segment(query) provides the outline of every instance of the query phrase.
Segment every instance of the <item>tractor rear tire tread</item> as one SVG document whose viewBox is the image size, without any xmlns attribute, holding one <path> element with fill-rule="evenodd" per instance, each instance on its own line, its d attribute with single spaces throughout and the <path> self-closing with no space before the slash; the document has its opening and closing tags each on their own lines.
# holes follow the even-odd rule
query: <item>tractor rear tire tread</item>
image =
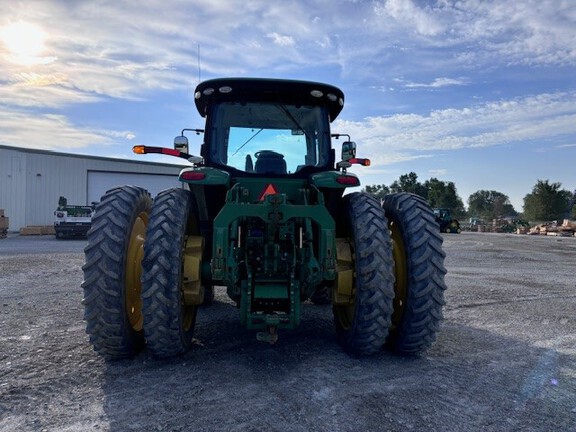
<svg viewBox="0 0 576 432">
<path fill-rule="evenodd" d="M 86 323 L 86 331 L 95 351 L 108 360 L 115 360 L 133 357 L 144 345 L 143 333 L 134 331 L 129 323 L 125 307 L 125 264 L 127 244 L 134 221 L 140 212 L 149 212 L 152 202 L 151 198 L 146 190 L 133 186 L 120 186 L 107 191 L 96 208 L 91 227 L 87 234 L 87 245 L 84 250 L 85 254 L 85 263 L 82 268 L 84 275 L 82 286 L 84 294 L 84 319 Z"/>
<path fill-rule="evenodd" d="M 183 313 L 181 287 L 182 257 L 187 223 L 192 204 L 192 194 L 187 190 L 174 188 L 160 192 L 155 200 L 150 217 L 144 247 L 142 282 L 143 314 L 144 318 L 144 332 L 148 349 L 155 357 L 164 358 L 180 355 L 188 351 L 191 344 L 194 322 L 188 330 L 183 327 Z"/>
<path fill-rule="evenodd" d="M 391 325 L 391 319 L 393 311 L 394 283 L 392 248 L 387 222 L 383 211 L 378 201 L 370 195 L 363 193 L 353 193 L 343 198 L 347 205 L 351 238 L 353 239 L 353 255 L 355 271 L 355 309 L 353 321 L 348 329 L 342 328 L 336 315 L 335 322 L 339 341 L 347 352 L 356 355 L 371 355 L 381 350 Z"/>
<path fill-rule="evenodd" d="M 400 227 L 402 234 L 406 256 L 407 278 L 408 291 L 402 317 L 390 333 L 387 344 L 395 352 L 405 355 L 416 355 L 428 349 L 436 339 L 436 335 L 443 317 L 442 310 L 445 303 L 444 294 L 446 287 L 444 279 L 446 272 L 444 264 L 445 254 L 442 248 L 443 239 L 432 211 L 427 202 L 422 197 L 408 193 L 389 194 L 384 198 L 383 207 L 388 219 Z"/>
</svg>

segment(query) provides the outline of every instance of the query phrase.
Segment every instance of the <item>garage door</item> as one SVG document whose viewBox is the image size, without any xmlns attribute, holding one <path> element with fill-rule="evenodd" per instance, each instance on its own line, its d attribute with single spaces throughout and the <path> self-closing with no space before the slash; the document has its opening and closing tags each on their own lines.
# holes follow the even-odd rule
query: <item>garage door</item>
<svg viewBox="0 0 576 432">
<path fill-rule="evenodd" d="M 142 187 L 148 190 L 153 198 L 162 190 L 175 187 L 182 187 L 182 184 L 178 180 L 177 174 L 155 174 L 139 173 L 117 172 L 88 171 L 88 189 L 87 191 L 88 203 L 100 201 L 101 197 L 107 190 L 120 185 L 133 185 Z"/>
</svg>

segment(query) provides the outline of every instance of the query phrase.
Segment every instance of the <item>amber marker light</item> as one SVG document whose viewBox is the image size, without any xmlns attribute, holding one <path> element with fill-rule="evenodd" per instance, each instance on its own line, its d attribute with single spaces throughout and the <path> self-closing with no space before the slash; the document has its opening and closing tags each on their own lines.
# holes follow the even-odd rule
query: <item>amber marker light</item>
<svg viewBox="0 0 576 432">
<path fill-rule="evenodd" d="M 358 164 L 364 166 L 370 166 L 371 162 L 370 163 L 370 159 L 364 158 L 354 158 L 347 161 L 350 162 L 352 164 Z"/>
<path fill-rule="evenodd" d="M 136 154 L 145 154 L 145 146 L 139 145 L 135 146 L 133 146 L 132 151 Z"/>
</svg>

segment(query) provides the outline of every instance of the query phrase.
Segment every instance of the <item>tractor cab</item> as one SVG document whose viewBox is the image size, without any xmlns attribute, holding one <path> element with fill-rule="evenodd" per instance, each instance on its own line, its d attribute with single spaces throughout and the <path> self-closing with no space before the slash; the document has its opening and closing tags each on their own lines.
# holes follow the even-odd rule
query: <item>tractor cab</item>
<svg viewBox="0 0 576 432">
<path fill-rule="evenodd" d="M 308 177 L 311 173 L 334 169 L 335 157 L 330 144 L 330 122 L 334 120 L 342 109 L 344 101 L 344 94 L 335 87 L 324 84 L 296 81 L 264 79 L 217 79 L 204 82 L 197 87 L 195 94 L 196 107 L 201 115 L 206 118 L 205 137 L 201 152 L 205 165 L 219 168 L 236 176 Z"/>
<path fill-rule="evenodd" d="M 205 129 L 185 129 L 174 139 L 174 150 L 157 148 L 152 150 L 187 158 L 194 166 L 184 169 L 179 179 L 193 188 L 201 185 L 210 187 L 211 202 L 217 210 L 228 199 L 244 202 L 258 202 L 272 190 L 285 196 L 287 202 L 299 204 L 326 198 L 330 213 L 337 212 L 336 205 L 346 188 L 360 185 L 359 177 L 345 171 L 354 164 L 369 165 L 369 160 L 355 158 L 356 146 L 347 134 L 331 134 L 330 123 L 337 118 L 343 107 L 344 95 L 341 90 L 328 84 L 304 81 L 248 78 L 222 78 L 201 82 L 195 89 L 195 104 L 200 115 L 205 118 Z M 184 134 L 185 130 L 204 134 L 199 156 L 188 155 L 188 139 Z M 331 140 L 342 136 L 349 138 L 342 145 L 342 160 L 337 163 Z M 306 196 L 301 193 L 312 186 L 313 193 L 321 192 L 323 196 L 319 198 Z"/>
</svg>

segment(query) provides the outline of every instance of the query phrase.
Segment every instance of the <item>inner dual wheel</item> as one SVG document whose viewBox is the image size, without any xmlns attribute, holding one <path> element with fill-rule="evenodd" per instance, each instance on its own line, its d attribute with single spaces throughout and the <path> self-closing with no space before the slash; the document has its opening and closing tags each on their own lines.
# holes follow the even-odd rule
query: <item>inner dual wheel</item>
<svg viewBox="0 0 576 432">
<path fill-rule="evenodd" d="M 202 303 L 200 283 L 200 277 L 202 254 L 202 241 L 198 234 L 198 225 L 194 214 L 193 197 L 190 191 L 182 189 L 168 189 L 157 195 L 153 206 L 144 246 L 145 254 L 142 263 L 143 274 L 142 279 L 142 287 L 144 330 L 148 350 L 157 357 L 168 357 L 184 353 L 188 350 L 191 344 L 198 307 Z M 194 282 L 198 288 L 195 298 L 188 302 L 186 284 L 188 278 L 195 278 Z M 190 270 L 185 264 L 185 256 L 190 256 L 194 269 Z"/>
<path fill-rule="evenodd" d="M 379 203 L 373 196 L 363 193 L 353 193 L 345 196 L 343 202 L 346 209 L 346 236 L 338 238 L 337 247 L 337 267 L 338 277 L 334 295 L 333 310 L 337 339 L 347 352 L 357 355 L 370 355 L 381 349 L 388 334 L 392 319 L 394 290 L 394 264 L 390 238 L 384 213 Z"/>
<path fill-rule="evenodd" d="M 159 358 L 184 353 L 190 347 L 198 306 L 203 302 L 203 292 L 200 283 L 203 242 L 199 235 L 194 211 L 195 205 L 191 192 L 181 189 L 169 189 L 160 193 L 152 203 L 151 197 L 144 189 L 132 186 L 122 186 L 106 192 L 97 208 L 88 237 L 88 244 L 85 250 L 86 260 L 83 281 L 86 329 L 95 350 L 109 360 L 132 357 L 146 344 L 149 350 Z"/>
</svg>

